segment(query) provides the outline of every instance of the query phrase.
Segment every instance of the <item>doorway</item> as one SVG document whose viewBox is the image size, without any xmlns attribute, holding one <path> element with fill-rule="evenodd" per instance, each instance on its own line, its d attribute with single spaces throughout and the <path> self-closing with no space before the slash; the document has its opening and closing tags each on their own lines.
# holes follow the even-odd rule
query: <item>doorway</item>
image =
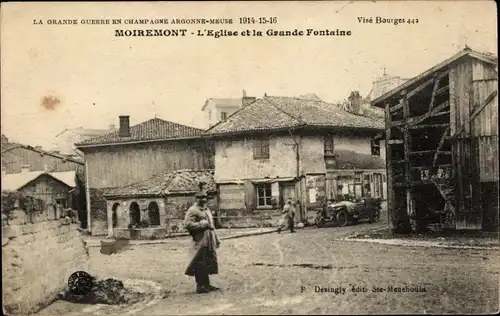
<svg viewBox="0 0 500 316">
<path fill-rule="evenodd" d="M 112 228 L 117 228 L 118 226 L 118 209 L 120 204 L 119 203 L 115 203 L 112 208 Z"/>
<path fill-rule="evenodd" d="M 132 202 L 130 206 L 129 213 L 130 211 L 130 224 L 133 225 L 134 225 L 140 222 L 141 218 L 140 210 L 139 206 L 136 202 Z"/>
<path fill-rule="evenodd" d="M 297 200 L 296 190 L 295 183 L 287 182 L 283 182 L 279 184 L 280 190 L 280 206 L 283 207 L 286 202 L 289 198 L 296 202 Z"/>
<path fill-rule="evenodd" d="M 280 182 L 279 184 L 280 198 L 280 205 L 282 209 L 284 205 L 288 199 L 290 199 L 295 202 L 295 222 L 299 222 L 301 217 L 301 213 L 300 204 L 297 203 L 298 198 L 297 197 L 296 187 L 295 183 L 291 182 Z"/>
<path fill-rule="evenodd" d="M 159 226 L 160 224 L 160 218 L 159 207 L 157 203 L 155 202 L 151 202 L 148 207 L 148 216 L 150 224 L 150 225 L 155 226 Z"/>
</svg>

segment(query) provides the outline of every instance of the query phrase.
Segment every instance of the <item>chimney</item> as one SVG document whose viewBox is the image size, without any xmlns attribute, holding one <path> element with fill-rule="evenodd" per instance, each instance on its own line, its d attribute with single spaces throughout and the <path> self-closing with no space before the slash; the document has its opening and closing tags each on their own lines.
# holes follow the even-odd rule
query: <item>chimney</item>
<svg viewBox="0 0 500 316">
<path fill-rule="evenodd" d="M 119 130 L 119 136 L 122 137 L 130 137 L 130 131 L 129 120 L 129 116 L 119 116 L 119 123 L 120 121 Z"/>
<path fill-rule="evenodd" d="M 114 131 L 116 128 L 115 124 L 110 124 L 109 126 L 109 130 L 112 131 Z"/>
<path fill-rule="evenodd" d="M 360 91 L 352 91 L 348 99 L 349 101 L 349 107 L 351 112 L 356 114 L 360 114 L 361 112 L 362 97 L 361 96 L 359 92 Z"/>
<path fill-rule="evenodd" d="M 256 100 L 256 97 L 248 97 L 245 90 L 243 90 L 242 105 L 243 107 L 248 105 L 252 103 Z"/>
<path fill-rule="evenodd" d="M 21 173 L 26 173 L 30 171 L 30 165 L 21 165 Z"/>
</svg>

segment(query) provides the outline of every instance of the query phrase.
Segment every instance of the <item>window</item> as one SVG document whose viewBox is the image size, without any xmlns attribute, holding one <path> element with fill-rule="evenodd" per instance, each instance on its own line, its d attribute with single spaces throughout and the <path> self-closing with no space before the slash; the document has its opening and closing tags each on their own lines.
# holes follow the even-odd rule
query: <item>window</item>
<svg viewBox="0 0 500 316">
<path fill-rule="evenodd" d="M 210 109 L 208 112 L 208 118 L 211 122 L 212 118 L 212 112 Z"/>
<path fill-rule="evenodd" d="M 270 207 L 272 206 L 271 185 L 270 183 L 265 183 L 263 184 L 258 184 L 257 187 L 257 203 L 258 207 Z"/>
<path fill-rule="evenodd" d="M 355 175 L 354 180 L 356 183 L 360 183 L 362 182 L 362 178 L 363 174 L 360 172 L 355 172 Z"/>
<path fill-rule="evenodd" d="M 269 139 L 267 138 L 263 138 L 261 139 L 255 139 L 253 142 L 253 147 L 254 159 L 264 159 L 269 158 Z"/>
<path fill-rule="evenodd" d="M 372 138 L 371 143 L 371 151 L 372 155 L 376 156 L 380 156 L 380 140 L 373 140 Z"/>
<path fill-rule="evenodd" d="M 227 116 L 227 113 L 225 112 L 221 112 L 220 117 L 221 115 L 221 119 L 222 121 L 226 120 Z"/>
<path fill-rule="evenodd" d="M 324 139 L 324 155 L 333 155 L 334 153 L 334 140 L 332 135 L 326 135 Z"/>
</svg>

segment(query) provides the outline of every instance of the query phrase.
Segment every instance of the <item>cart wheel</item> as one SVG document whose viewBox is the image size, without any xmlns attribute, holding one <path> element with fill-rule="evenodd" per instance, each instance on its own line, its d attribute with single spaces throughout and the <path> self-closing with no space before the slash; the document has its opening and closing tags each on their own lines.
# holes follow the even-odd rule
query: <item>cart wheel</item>
<svg viewBox="0 0 500 316">
<path fill-rule="evenodd" d="M 347 226 L 348 222 L 348 215 L 346 211 L 344 209 L 337 214 L 337 224 L 342 227 Z"/>
<path fill-rule="evenodd" d="M 90 276 L 87 272 L 81 271 L 77 271 L 70 276 L 68 280 L 68 287 L 71 292 L 76 295 L 86 295 L 90 293 L 92 288 L 93 283 L 93 279 L 91 275 Z"/>
</svg>

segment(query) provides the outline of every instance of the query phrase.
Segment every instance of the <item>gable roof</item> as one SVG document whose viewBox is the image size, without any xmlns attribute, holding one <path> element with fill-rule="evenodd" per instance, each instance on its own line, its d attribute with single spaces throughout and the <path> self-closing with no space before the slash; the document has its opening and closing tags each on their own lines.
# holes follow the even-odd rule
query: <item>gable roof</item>
<svg viewBox="0 0 500 316">
<path fill-rule="evenodd" d="M 211 169 L 204 169 L 202 170 L 181 170 L 170 172 L 152 177 L 149 179 L 121 187 L 109 188 L 105 189 L 102 196 L 109 197 L 126 197 L 149 196 L 160 196 L 172 194 L 193 194 L 199 190 L 199 183 L 202 181 L 207 184 L 207 193 L 216 193 L 216 186 L 213 175 L 214 171 Z"/>
<path fill-rule="evenodd" d="M 118 130 L 99 137 L 93 138 L 76 144 L 74 145 L 78 148 L 99 146 L 102 145 L 114 145 L 126 143 L 130 143 L 145 142 L 165 140 L 191 138 L 200 137 L 203 131 L 202 129 L 196 128 L 157 118 L 153 118 L 145 122 L 130 127 L 130 137 L 120 137 Z"/>
<path fill-rule="evenodd" d="M 55 136 L 56 138 L 66 133 L 70 133 L 78 135 L 84 137 L 95 137 L 104 135 L 112 131 L 116 130 L 116 128 L 112 129 L 94 129 L 84 128 L 80 126 L 80 127 L 75 128 L 65 129 Z"/>
<path fill-rule="evenodd" d="M 208 99 L 207 99 L 201 110 L 203 111 L 208 105 L 211 102 L 215 104 L 215 106 L 230 107 L 241 107 L 243 103 L 243 102 L 242 98 L 210 98 Z"/>
<path fill-rule="evenodd" d="M 379 130 L 384 129 L 384 123 L 382 119 L 376 119 L 350 113 L 338 106 L 321 101 L 314 101 L 290 97 L 284 97 L 266 96 L 240 109 L 231 115 L 224 121 L 218 123 L 212 127 L 205 131 L 205 135 L 210 136 L 229 134 L 241 132 L 263 130 L 277 130 L 303 126 L 334 127 Z"/>
<path fill-rule="evenodd" d="M 426 79 L 435 73 L 451 67 L 455 63 L 465 57 L 469 57 L 480 60 L 486 63 L 494 65 L 498 65 L 498 58 L 495 56 L 471 50 L 470 48 L 466 47 L 466 48 L 453 56 L 436 65 L 424 72 L 409 80 L 405 82 L 401 85 L 389 91 L 378 97 L 371 102 L 371 106 L 384 107 L 383 101 L 420 82 Z"/>
<path fill-rule="evenodd" d="M 52 152 L 47 151 L 40 149 L 34 147 L 29 145 L 25 145 L 17 143 L 8 143 L 6 144 L 2 144 L 2 149 L 1 151 L 2 155 L 14 149 L 19 148 L 25 149 L 28 150 L 39 153 L 39 154 L 49 156 L 60 159 L 61 160 L 69 161 L 75 163 L 75 164 L 84 165 L 84 163 L 82 159 L 76 159 L 72 157 L 65 155 L 59 154 Z"/>
<path fill-rule="evenodd" d="M 301 96 L 297 97 L 299 99 L 315 101 L 320 101 L 322 102 L 323 100 L 319 98 L 316 94 L 312 93 L 308 93 L 310 94 L 299 95 Z"/>
<path fill-rule="evenodd" d="M 16 191 L 20 189 L 38 178 L 43 175 L 47 175 L 65 184 L 69 187 L 76 187 L 75 179 L 76 173 L 75 171 L 47 173 L 43 171 L 34 171 L 32 172 L 24 172 L 13 174 L 8 174 L 3 176 L 1 180 L 2 190 L 9 191 Z"/>
</svg>

